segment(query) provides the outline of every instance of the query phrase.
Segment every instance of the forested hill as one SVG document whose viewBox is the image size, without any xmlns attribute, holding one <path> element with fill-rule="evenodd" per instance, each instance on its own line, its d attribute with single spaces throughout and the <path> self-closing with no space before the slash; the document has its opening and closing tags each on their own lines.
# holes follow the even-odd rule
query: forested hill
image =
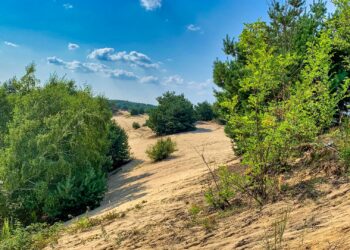
<svg viewBox="0 0 350 250">
<path fill-rule="evenodd" d="M 111 106 L 113 111 L 115 111 L 119 109 L 122 110 L 128 110 L 126 111 L 136 110 L 140 112 L 138 113 L 142 113 L 146 112 L 146 113 L 157 106 L 149 104 L 133 102 L 124 100 L 109 100 Z"/>
</svg>

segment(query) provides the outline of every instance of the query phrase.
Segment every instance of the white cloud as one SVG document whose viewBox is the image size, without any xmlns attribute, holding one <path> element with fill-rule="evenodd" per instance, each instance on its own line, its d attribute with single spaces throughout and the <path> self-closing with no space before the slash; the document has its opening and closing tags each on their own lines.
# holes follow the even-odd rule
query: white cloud
<svg viewBox="0 0 350 250">
<path fill-rule="evenodd" d="M 72 9 L 75 7 L 73 5 L 69 3 L 65 3 L 64 5 L 63 3 L 63 7 L 66 9 Z"/>
<path fill-rule="evenodd" d="M 141 78 L 140 79 L 140 83 L 156 84 L 159 83 L 159 78 L 155 76 L 146 76 Z"/>
<path fill-rule="evenodd" d="M 77 44 L 73 43 L 69 43 L 68 45 L 68 49 L 71 50 L 75 50 L 79 48 L 80 46 Z"/>
<path fill-rule="evenodd" d="M 4 44 L 8 46 L 16 48 L 20 46 L 16 44 L 8 41 L 4 41 Z"/>
<path fill-rule="evenodd" d="M 213 85 L 213 81 L 212 79 L 208 79 L 202 82 L 198 82 L 192 81 L 188 83 L 188 85 L 190 88 L 195 89 L 201 90 L 206 89 L 212 86 Z"/>
<path fill-rule="evenodd" d="M 75 61 L 65 61 L 55 56 L 47 58 L 47 62 L 54 65 L 63 67 L 65 69 L 70 70 L 74 72 L 85 73 L 101 73 L 105 75 L 114 79 L 125 80 L 139 80 L 139 78 L 135 73 L 121 69 L 111 69 L 105 65 L 104 64 L 96 63 L 88 63 L 84 62 L 84 63 L 74 60 Z"/>
<path fill-rule="evenodd" d="M 140 0 L 141 6 L 145 8 L 145 9 L 149 11 L 154 10 L 161 7 L 162 3 L 162 0 Z"/>
<path fill-rule="evenodd" d="M 187 30 L 194 32 L 200 31 L 201 29 L 201 27 L 193 24 L 189 24 L 187 27 Z"/>
<path fill-rule="evenodd" d="M 96 49 L 91 52 L 88 56 L 89 59 L 94 59 L 104 61 L 113 61 L 113 57 L 114 53 L 115 50 L 112 48 L 99 48 L 101 49 Z"/>
<path fill-rule="evenodd" d="M 88 73 L 105 72 L 106 69 L 107 71 L 107 67 L 105 65 L 96 63 L 83 63 L 75 60 L 73 61 L 65 61 L 55 56 L 51 57 L 48 57 L 47 60 L 48 63 L 51 64 L 58 66 L 61 66 L 66 69 L 76 72 L 84 73 Z"/>
<path fill-rule="evenodd" d="M 133 66 L 138 66 L 142 68 L 159 68 L 159 63 L 155 63 L 146 55 L 142 53 L 135 51 L 127 52 L 125 51 L 117 52 L 116 53 L 114 48 L 99 48 L 101 49 L 96 49 L 89 54 L 88 57 L 90 59 L 94 59 L 102 61 L 119 61 L 127 63 Z"/>
<path fill-rule="evenodd" d="M 114 70 L 108 71 L 108 75 L 113 78 L 121 80 L 137 80 L 138 78 L 139 77 L 132 72 L 120 69 L 118 69 Z"/>
<path fill-rule="evenodd" d="M 163 84 L 166 85 L 180 85 L 184 83 L 184 79 L 181 76 L 177 75 L 172 75 L 174 76 L 169 76 L 164 78 L 164 80 Z"/>
</svg>

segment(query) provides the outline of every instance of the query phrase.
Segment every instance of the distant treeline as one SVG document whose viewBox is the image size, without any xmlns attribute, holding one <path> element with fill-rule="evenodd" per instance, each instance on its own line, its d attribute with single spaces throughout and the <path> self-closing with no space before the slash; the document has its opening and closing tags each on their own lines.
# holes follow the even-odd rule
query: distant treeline
<svg viewBox="0 0 350 250">
<path fill-rule="evenodd" d="M 119 100 L 109 100 L 110 106 L 113 112 L 115 112 L 119 110 L 129 111 L 133 115 L 143 114 L 148 112 L 156 107 L 155 105 L 140 103 L 133 102 L 129 101 Z"/>
</svg>

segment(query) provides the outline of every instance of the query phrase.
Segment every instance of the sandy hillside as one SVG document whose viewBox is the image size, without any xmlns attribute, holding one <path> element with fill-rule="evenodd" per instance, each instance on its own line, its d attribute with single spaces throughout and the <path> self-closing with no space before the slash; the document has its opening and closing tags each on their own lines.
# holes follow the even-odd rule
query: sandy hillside
<svg viewBox="0 0 350 250">
<path fill-rule="evenodd" d="M 89 213 L 90 217 L 100 217 L 112 212 L 119 212 L 122 216 L 108 220 L 83 232 L 64 234 L 53 249 L 264 249 L 265 243 L 273 231 L 273 223 L 283 211 L 289 210 L 288 219 L 284 236 L 286 249 L 350 249 L 350 185 L 337 180 L 326 184 L 316 174 L 304 173 L 289 179 L 290 183 L 295 185 L 296 194 L 273 204 L 267 205 L 261 210 L 253 206 L 241 208 L 223 213 L 213 213 L 200 219 L 201 223 L 193 223 L 188 209 L 195 203 L 201 204 L 203 200 L 203 191 L 207 186 L 208 172 L 196 150 L 202 152 L 213 167 L 222 164 L 234 165 L 237 161 L 231 149 L 230 141 L 224 134 L 223 127 L 214 123 L 199 123 L 196 131 L 170 136 L 177 142 L 178 150 L 171 159 L 158 163 L 151 163 L 145 154 L 145 149 L 157 139 L 146 126 L 134 131 L 131 126 L 132 122 L 137 121 L 142 125 L 146 117 L 130 117 L 124 114 L 114 118 L 129 133 L 129 141 L 134 160 L 110 177 L 108 191 L 101 207 Z"/>
</svg>

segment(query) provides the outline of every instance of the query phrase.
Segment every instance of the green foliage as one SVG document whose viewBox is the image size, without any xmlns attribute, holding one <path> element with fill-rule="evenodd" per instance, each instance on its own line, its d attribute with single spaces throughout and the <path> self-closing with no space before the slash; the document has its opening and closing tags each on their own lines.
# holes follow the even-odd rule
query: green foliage
<svg viewBox="0 0 350 250">
<path fill-rule="evenodd" d="M 323 21 L 324 13 L 324 3 L 315 3 L 309 12 L 302 15 L 303 9 L 303 1 L 296 1 L 287 1 L 284 6 L 275 1 L 269 13 L 272 20 L 270 25 L 260 21 L 246 25 L 237 42 L 233 42 L 228 37 L 224 42 L 224 51 L 228 54 L 233 56 L 233 60 L 225 62 L 216 61 L 214 65 L 214 82 L 224 90 L 216 93 L 221 114 L 227 122 L 225 130 L 228 135 L 234 139 L 234 148 L 237 153 L 242 155 L 242 163 L 248 167 L 246 174 L 242 176 L 245 187 L 239 191 L 248 194 L 261 204 L 269 198 L 269 193 L 276 189 L 276 174 L 283 171 L 289 159 L 300 154 L 300 144 L 313 142 L 317 136 L 322 133 L 332 125 L 340 102 L 346 95 L 349 85 L 349 80 L 345 77 L 339 81 L 338 75 L 333 73 L 334 48 L 336 44 L 333 29 L 328 29 Z M 212 203 L 220 203 L 231 196 L 225 196 L 226 187 L 219 187 L 216 195 L 213 191 L 209 197 Z M 299 28 L 304 30 L 304 44 L 296 43 Z M 334 89 L 334 83 L 337 79 L 339 84 Z M 231 185 L 237 188 L 236 179 Z M 220 176 L 222 184 L 226 178 Z"/>
<path fill-rule="evenodd" d="M 60 233 L 62 229 L 62 224 L 55 224 L 50 226 L 44 223 L 36 223 L 31 225 L 24 228 L 18 223 L 12 227 L 9 235 L 5 238 L 1 238 L 0 243 L 0 249 L 7 250 L 34 250 L 43 249 L 49 245 L 54 245 L 57 241 Z"/>
<path fill-rule="evenodd" d="M 206 102 L 199 103 L 195 106 L 195 110 L 197 117 L 198 120 L 201 121 L 210 121 L 214 119 L 214 113 L 212 105 L 205 101 Z"/>
<path fill-rule="evenodd" d="M 132 126 L 135 130 L 140 128 L 141 127 L 139 123 L 138 122 L 134 122 L 133 121 Z"/>
<path fill-rule="evenodd" d="M 343 120 L 341 125 L 338 130 L 334 131 L 335 136 L 333 136 L 337 150 L 338 148 L 340 160 L 344 167 L 343 171 L 345 174 L 349 174 L 350 166 L 350 121 L 348 118 Z"/>
<path fill-rule="evenodd" d="M 149 114 L 149 118 L 146 124 L 158 135 L 165 135 L 192 130 L 195 128 L 194 124 L 196 120 L 195 113 L 193 106 L 190 101 L 185 98 L 184 95 L 177 95 L 173 92 L 166 92 L 162 96 L 157 98 L 159 105 L 155 109 L 151 110 Z"/>
<path fill-rule="evenodd" d="M 82 232 L 101 223 L 102 222 L 98 219 L 93 219 L 86 216 L 81 216 L 83 217 L 78 218 L 74 223 L 69 229 L 70 232 L 74 232 L 74 233 L 78 232 Z"/>
<path fill-rule="evenodd" d="M 3 240 L 3 239 L 7 239 L 11 236 L 11 232 L 10 223 L 8 218 L 5 218 L 3 222 L 2 228 L 1 231 L 0 239 Z"/>
<path fill-rule="evenodd" d="M 219 168 L 218 173 L 219 183 L 215 182 L 216 186 L 213 188 L 211 187 L 205 194 L 205 198 L 207 203 L 211 206 L 215 208 L 219 208 L 223 209 L 226 207 L 231 205 L 229 201 L 230 200 L 235 197 L 236 193 L 236 189 L 234 185 L 236 182 L 236 177 L 232 172 L 231 174 L 226 166 L 222 166 L 220 167 Z"/>
<path fill-rule="evenodd" d="M 102 199 L 106 188 L 106 175 L 104 169 L 109 169 L 111 164 L 116 164 L 129 157 L 126 133 L 115 125 L 111 125 L 111 113 L 106 100 L 101 97 L 93 97 L 89 88 L 80 90 L 75 86 L 74 82 L 53 76 L 43 87 L 39 87 L 38 82 L 34 75 L 35 71 L 34 65 L 30 65 L 25 75 L 19 80 L 13 78 L 0 87 L 1 103 L 5 105 L 1 109 L 0 126 L 0 218 L 16 218 L 25 225 L 33 222 L 42 221 L 52 222 L 58 219 L 66 219 L 71 215 L 75 215 L 97 206 Z"/>
<path fill-rule="evenodd" d="M 161 139 L 157 140 L 156 144 L 151 146 L 147 149 L 146 153 L 150 159 L 156 162 L 159 161 L 163 160 L 169 157 L 172 153 L 176 151 L 176 143 L 171 140 L 171 138 L 167 138 L 165 139 Z"/>
<path fill-rule="evenodd" d="M 130 110 L 130 115 L 135 116 L 141 114 L 138 112 L 140 111 L 134 108 Z"/>
<path fill-rule="evenodd" d="M 110 171 L 119 167 L 124 164 L 130 160 L 130 148 L 128 142 L 128 138 L 127 134 L 124 129 L 122 129 L 119 125 L 114 122 L 110 122 L 109 129 L 109 141 L 110 145 L 108 154 L 107 154 L 111 160 L 112 164 L 107 164 L 108 168 L 106 169 Z"/>
</svg>

